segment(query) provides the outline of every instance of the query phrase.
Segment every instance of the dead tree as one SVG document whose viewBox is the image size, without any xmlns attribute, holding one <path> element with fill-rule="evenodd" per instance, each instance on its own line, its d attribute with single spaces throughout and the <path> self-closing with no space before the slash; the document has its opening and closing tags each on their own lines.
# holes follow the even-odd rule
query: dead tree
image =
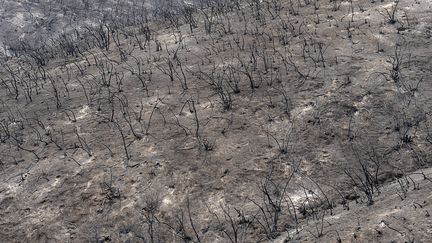
<svg viewBox="0 0 432 243">
<path fill-rule="evenodd" d="M 182 209 L 178 210 L 178 214 L 175 214 L 173 223 L 165 222 L 164 223 L 174 234 L 174 235 L 180 239 L 185 243 L 189 243 L 193 242 L 198 243 L 202 243 L 201 238 L 198 230 L 193 219 L 192 213 L 191 211 L 189 198 L 187 198 L 186 205 L 186 210 Z"/>
<path fill-rule="evenodd" d="M 121 136 L 122 142 L 123 147 L 127 161 L 131 160 L 130 159 L 130 156 L 128 150 L 128 146 L 129 146 L 126 142 L 126 136 L 123 129 L 118 121 L 119 120 L 113 120 L 112 122 L 119 132 Z"/>
<path fill-rule="evenodd" d="M 194 99 L 188 99 L 184 104 L 180 112 L 180 115 L 187 104 L 190 112 L 194 114 L 195 131 L 194 135 L 198 145 L 199 150 L 209 151 L 213 150 L 213 145 L 205 138 L 201 135 L 200 126 L 200 122 L 196 108 Z"/>
<path fill-rule="evenodd" d="M 240 68 L 239 68 L 236 70 L 242 73 L 246 76 L 248 81 L 249 81 L 249 85 L 253 93 L 253 90 L 254 92 L 256 88 L 259 88 L 259 84 L 257 84 L 255 80 L 254 75 L 253 67 L 250 67 L 249 62 L 248 62 L 241 58 L 239 58 Z"/>
<path fill-rule="evenodd" d="M 386 13 L 385 14 L 379 11 L 378 12 L 383 16 L 384 16 L 389 24 L 395 24 L 397 22 L 397 18 L 396 16 L 398 8 L 399 0 L 396 0 L 392 6 L 391 7 L 390 12 L 388 9 L 384 9 Z"/>
<path fill-rule="evenodd" d="M 92 151 L 90 147 L 86 141 L 79 133 L 78 129 L 76 128 L 75 127 L 74 132 L 80 145 L 78 147 L 85 151 L 88 155 L 90 158 L 93 155 Z"/>
<path fill-rule="evenodd" d="M 226 204 L 221 204 L 220 207 L 222 214 L 220 217 L 207 206 L 209 211 L 217 221 L 226 237 L 232 243 L 237 243 L 246 242 L 246 235 L 249 231 L 257 215 L 257 214 L 249 217 L 245 214 L 243 210 L 235 208 L 232 210 L 230 206 Z"/>
<path fill-rule="evenodd" d="M 367 157 L 365 158 L 362 157 L 357 149 L 353 147 L 353 149 L 357 162 L 357 167 L 349 169 L 344 169 L 344 172 L 348 177 L 354 186 L 361 190 L 367 198 L 367 205 L 373 205 L 375 193 L 380 193 L 379 186 L 379 181 L 378 177 L 383 161 L 382 156 L 378 155 L 375 150 L 372 149 L 372 151 L 367 153 Z"/>
<path fill-rule="evenodd" d="M 53 95 L 55 99 L 56 103 L 56 108 L 59 109 L 60 109 L 62 105 L 61 102 L 60 97 L 60 93 L 57 86 L 55 82 L 49 74 L 48 77 L 48 78 L 50 82 L 52 89 Z"/>
<path fill-rule="evenodd" d="M 280 218 L 284 213 L 284 207 L 291 207 L 291 205 L 284 203 L 288 202 L 286 198 L 288 197 L 287 192 L 288 186 L 290 182 L 294 175 L 293 171 L 283 182 L 279 183 L 273 178 L 273 168 L 269 173 L 262 182 L 258 185 L 259 187 L 262 198 L 262 203 L 257 202 L 254 200 L 249 198 L 250 201 L 258 207 L 262 217 L 257 220 L 265 234 L 269 240 L 274 239 L 279 235 L 280 231 L 279 227 L 280 223 Z M 297 210 L 294 207 L 293 210 Z"/>
<path fill-rule="evenodd" d="M 87 31 L 89 35 L 91 35 L 94 39 L 98 47 L 103 50 L 109 51 L 109 49 L 111 41 L 111 36 L 112 30 L 110 25 L 106 23 L 100 23 L 97 28 L 93 28 L 86 26 L 84 27 Z"/>
<path fill-rule="evenodd" d="M 146 198 L 144 207 L 142 209 L 143 221 L 146 226 L 147 230 L 146 234 L 147 233 L 149 240 L 150 243 L 160 242 L 160 235 L 161 237 L 159 230 L 160 225 L 160 221 L 157 216 L 161 202 L 157 195 L 150 195 L 150 196 Z M 146 238 L 142 236 L 138 238 L 142 238 L 147 243 Z"/>
<path fill-rule="evenodd" d="M 130 113 L 129 102 L 127 96 L 123 95 L 115 95 L 115 96 L 118 100 L 120 105 L 121 113 L 124 119 L 128 125 L 134 137 L 139 140 L 143 138 L 143 136 L 142 135 L 137 133 L 134 127 L 134 119 L 132 119 L 132 117 Z"/>
<path fill-rule="evenodd" d="M 168 76 L 171 82 L 175 81 L 174 80 L 175 72 L 175 68 L 173 63 L 171 59 L 169 58 L 164 58 L 164 62 L 166 62 L 162 64 L 155 64 L 156 68 L 164 74 Z M 164 64 L 165 64 L 167 65 L 165 66 Z"/>
</svg>

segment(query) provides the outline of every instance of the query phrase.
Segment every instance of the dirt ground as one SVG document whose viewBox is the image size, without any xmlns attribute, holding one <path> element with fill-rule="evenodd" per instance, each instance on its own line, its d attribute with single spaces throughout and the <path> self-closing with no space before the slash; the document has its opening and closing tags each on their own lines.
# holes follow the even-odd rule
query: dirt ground
<svg viewBox="0 0 432 243">
<path fill-rule="evenodd" d="M 203 17 L 198 18 L 198 27 L 191 33 L 189 25 L 183 24 L 177 28 L 167 27 L 167 23 L 152 22 L 153 38 L 142 51 L 131 38 L 121 37 L 119 47 L 112 43 L 108 51 L 95 48 L 80 57 L 54 58 L 43 68 L 52 79 L 40 77 L 26 63 L 13 58 L 1 64 L 0 75 L 2 79 L 0 117 L 0 242 L 428 242 L 432 241 L 432 193 L 431 147 L 432 69 L 432 2 L 428 0 L 398 2 L 395 23 L 390 23 L 385 9 L 390 11 L 396 4 L 388 1 L 308 1 L 295 3 L 283 0 L 279 17 L 273 17 L 270 10 L 254 10 L 254 1 L 242 1 L 241 9 L 213 17 L 213 32 L 206 35 Z M 35 78 L 41 84 L 32 91 L 31 102 L 23 85 L 16 100 L 11 90 L 14 76 L 23 80 Z M 275 213 L 269 198 L 280 201 L 277 223 L 271 227 Z M 373 191 L 373 203 L 369 203 L 364 187 Z M 168 74 L 171 60 L 175 71 L 172 82 Z M 122 59 L 120 50 L 131 50 L 127 60 Z M 114 69 L 101 74 L 101 67 L 110 67 Z M 108 76 L 112 84 L 102 86 Z M 57 102 L 53 86 L 60 92 Z M 371 178 L 365 178 L 365 167 Z M 139 66 L 143 73 L 135 73 Z M 217 80 L 224 80 L 219 88 Z M 157 51 L 158 42 L 163 50 Z"/>
</svg>

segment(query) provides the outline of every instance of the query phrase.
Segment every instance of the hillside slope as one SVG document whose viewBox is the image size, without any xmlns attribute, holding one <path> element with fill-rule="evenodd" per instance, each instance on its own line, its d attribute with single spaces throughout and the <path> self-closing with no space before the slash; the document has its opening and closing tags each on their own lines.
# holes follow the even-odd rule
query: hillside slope
<svg viewBox="0 0 432 243">
<path fill-rule="evenodd" d="M 104 18 L 93 16 L 96 22 L 56 36 L 39 48 L 31 46 L 11 48 L 1 61 L 0 152 L 0 242 L 346 242 L 431 241 L 430 227 L 432 136 L 431 126 L 432 84 L 432 1 L 371 2 L 367 1 L 230 1 L 226 0 L 170 5 L 168 1 L 160 1 L 162 8 L 127 12 L 121 0 L 111 9 L 123 9 Z"/>
</svg>

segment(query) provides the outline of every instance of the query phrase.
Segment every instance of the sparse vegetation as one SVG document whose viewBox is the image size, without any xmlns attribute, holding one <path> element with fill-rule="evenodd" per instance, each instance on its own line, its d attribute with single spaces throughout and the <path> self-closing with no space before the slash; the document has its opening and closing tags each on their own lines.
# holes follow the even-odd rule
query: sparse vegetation
<svg viewBox="0 0 432 243">
<path fill-rule="evenodd" d="M 5 0 L 0 8 L 0 241 L 5 242 L 190 242 L 302 242 L 430 241 L 430 201 L 432 133 L 430 127 L 432 58 L 431 43 L 432 4 L 427 1 L 406 2 L 398 0 L 392 3 L 372 1 L 210 0 L 142 0 L 120 1 L 58 0 L 18 1 Z"/>
</svg>

